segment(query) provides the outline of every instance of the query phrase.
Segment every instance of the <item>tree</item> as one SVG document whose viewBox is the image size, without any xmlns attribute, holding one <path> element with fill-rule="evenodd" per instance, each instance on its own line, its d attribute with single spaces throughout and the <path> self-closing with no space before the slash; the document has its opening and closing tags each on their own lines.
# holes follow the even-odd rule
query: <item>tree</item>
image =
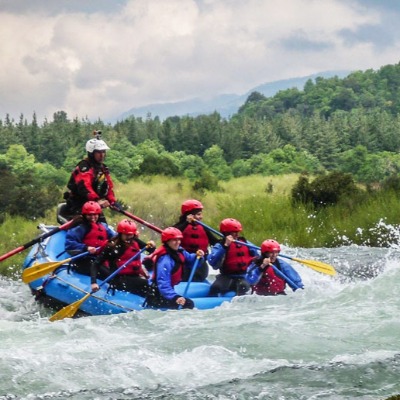
<svg viewBox="0 0 400 400">
<path fill-rule="evenodd" d="M 211 172 L 219 179 L 224 180 L 228 180 L 232 178 L 232 173 L 230 168 L 227 164 L 223 156 L 223 151 L 218 145 L 214 145 L 206 151 L 204 155 L 203 159 L 209 170 Z"/>
</svg>

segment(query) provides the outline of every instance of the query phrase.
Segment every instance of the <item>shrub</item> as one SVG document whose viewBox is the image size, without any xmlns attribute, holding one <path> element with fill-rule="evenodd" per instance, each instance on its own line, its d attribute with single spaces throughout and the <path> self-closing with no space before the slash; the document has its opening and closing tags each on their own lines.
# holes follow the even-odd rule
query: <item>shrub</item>
<svg viewBox="0 0 400 400">
<path fill-rule="evenodd" d="M 341 200 L 345 201 L 360 197 L 361 192 L 356 185 L 351 174 L 346 174 L 339 172 L 333 172 L 326 175 L 320 176 L 310 183 L 308 177 L 302 175 L 292 189 L 292 203 L 300 202 L 305 204 L 308 203 L 312 203 L 315 208 L 323 207 L 336 204 Z"/>
<path fill-rule="evenodd" d="M 222 191 L 222 189 L 219 185 L 218 183 L 218 179 L 214 174 L 207 170 L 204 170 L 202 173 L 200 178 L 194 182 L 193 186 L 193 190 L 198 191 L 202 193 L 206 190 L 213 191 Z"/>
<path fill-rule="evenodd" d="M 400 177 L 396 175 L 392 175 L 386 179 L 385 180 L 382 184 L 382 189 L 385 190 L 391 190 L 395 192 L 396 193 L 400 193 Z"/>
</svg>

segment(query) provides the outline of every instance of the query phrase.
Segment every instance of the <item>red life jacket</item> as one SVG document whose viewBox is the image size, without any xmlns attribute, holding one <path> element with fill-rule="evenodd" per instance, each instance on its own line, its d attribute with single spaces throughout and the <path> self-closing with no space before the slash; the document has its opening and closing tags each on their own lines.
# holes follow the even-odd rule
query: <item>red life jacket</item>
<svg viewBox="0 0 400 400">
<path fill-rule="evenodd" d="M 84 237 L 82 241 L 88 246 L 94 247 L 105 246 L 108 240 L 107 233 L 107 231 L 105 227 L 102 223 L 98 223 L 94 222 L 95 223 L 90 223 L 90 227 L 89 230 Z"/>
<path fill-rule="evenodd" d="M 203 226 L 196 224 L 188 224 L 185 228 L 182 233 L 183 234 L 183 238 L 181 242 L 181 246 L 186 250 L 191 253 L 195 253 L 199 249 L 204 250 L 202 251 L 207 252 L 209 242 L 207 234 Z"/>
<path fill-rule="evenodd" d="M 286 282 L 275 273 L 274 269 L 270 266 L 265 269 L 258 283 L 252 287 L 253 291 L 254 292 L 259 295 L 275 295 L 284 292 L 286 284 Z"/>
<path fill-rule="evenodd" d="M 221 273 L 230 275 L 238 274 L 242 274 L 246 273 L 247 267 L 251 261 L 253 257 L 250 253 L 249 249 L 247 246 L 236 243 L 231 243 L 226 253 L 224 261 L 221 269 Z M 242 239 L 238 238 L 238 240 L 243 241 Z"/>
<path fill-rule="evenodd" d="M 107 166 L 103 164 L 98 168 L 87 159 L 85 159 L 78 164 L 73 171 L 67 186 L 71 190 L 70 195 L 72 198 L 76 196 L 80 197 L 84 195 L 86 201 L 95 201 L 101 198 L 105 198 L 111 202 L 115 202 L 116 201 L 113 189 L 113 183 Z"/>
<path fill-rule="evenodd" d="M 180 262 L 176 263 L 171 272 L 171 286 L 175 286 L 182 281 L 183 269 L 185 261 L 185 258 L 182 252 L 178 250 L 179 261 Z M 160 257 L 168 254 L 167 250 L 166 250 L 165 246 L 161 246 L 149 256 L 152 260 L 154 264 L 154 268 L 152 276 L 152 282 L 156 282 L 157 261 Z"/>
<path fill-rule="evenodd" d="M 142 263 L 140 257 L 137 258 L 124 267 L 119 273 L 119 275 L 133 275 L 147 277 L 146 271 L 142 268 Z M 116 269 L 118 268 L 128 261 L 131 258 L 140 251 L 140 247 L 136 241 L 133 241 L 129 247 L 125 248 L 122 254 L 118 258 L 115 262 Z"/>
</svg>

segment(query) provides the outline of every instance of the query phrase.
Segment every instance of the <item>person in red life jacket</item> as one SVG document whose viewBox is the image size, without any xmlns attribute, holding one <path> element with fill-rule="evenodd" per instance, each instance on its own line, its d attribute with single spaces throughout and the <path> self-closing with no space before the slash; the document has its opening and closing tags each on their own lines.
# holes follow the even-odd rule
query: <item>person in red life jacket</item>
<svg viewBox="0 0 400 400">
<path fill-rule="evenodd" d="M 103 279 L 116 270 L 146 246 L 148 247 L 148 253 L 152 253 L 155 249 L 155 245 L 153 241 L 146 243 L 139 239 L 139 235 L 136 224 L 132 221 L 127 219 L 122 219 L 117 226 L 117 236 L 108 241 L 102 252 L 100 253 L 91 267 L 91 287 L 92 291 L 96 291 L 100 288 L 97 282 L 97 278 Z M 146 269 L 142 265 L 141 258 L 139 257 L 124 267 L 113 280 L 112 284 L 115 289 L 127 291 L 145 297 L 149 289 L 148 281 L 149 275 Z M 109 274 L 103 274 L 106 270 Z"/>
<path fill-rule="evenodd" d="M 277 258 L 279 253 L 281 250 L 280 245 L 277 241 L 270 239 L 263 241 L 261 248 L 261 255 L 253 259 L 247 270 L 246 277 L 247 281 L 252 285 L 252 293 L 265 296 L 272 295 L 286 295 L 285 290 L 286 284 L 291 285 L 276 272 L 272 266 L 273 265 L 297 286 L 292 288 L 294 292 L 298 288 L 304 288 L 301 278 L 289 263 Z"/>
<path fill-rule="evenodd" d="M 66 204 L 64 208 L 60 213 L 67 219 L 71 219 L 73 215 L 79 214 L 84 203 L 88 201 L 96 201 L 103 209 L 117 202 L 113 189 L 114 185 L 108 168 L 104 163 L 106 156 L 106 151 L 110 149 L 107 144 L 101 139 L 101 131 L 93 131 L 95 137 L 86 143 L 87 158 L 80 161 L 74 169 L 67 185 L 69 192 L 63 193 L 66 200 Z M 101 220 L 105 223 L 105 218 L 101 214 Z"/>
<path fill-rule="evenodd" d="M 222 240 L 213 247 L 207 260 L 214 270 L 219 269 L 220 273 L 216 278 L 210 289 L 210 296 L 215 296 L 219 294 L 224 294 L 230 291 L 234 291 L 238 295 L 244 295 L 250 290 L 250 286 L 245 278 L 247 268 L 253 258 L 257 253 L 255 249 L 250 248 L 244 244 L 236 243 L 241 242 L 247 243 L 247 240 L 238 234 L 242 231 L 242 226 L 240 222 L 232 218 L 227 218 L 220 222 L 220 231 L 224 236 Z"/>
<path fill-rule="evenodd" d="M 194 253 L 200 249 L 205 253 L 205 257 L 202 262 L 197 268 L 192 280 L 195 282 L 203 282 L 207 277 L 209 272 L 206 260 L 208 252 L 208 247 L 215 245 L 219 240 L 202 226 L 195 222 L 203 220 L 203 206 L 201 202 L 192 198 L 183 202 L 181 206 L 181 215 L 178 222 L 173 226 L 182 232 L 183 237 L 181 241 L 181 246 L 190 253 Z M 185 267 L 183 275 L 182 281 L 188 281 L 191 270 Z"/>
<path fill-rule="evenodd" d="M 107 224 L 99 221 L 99 218 L 102 212 L 101 206 L 97 202 L 89 201 L 84 204 L 82 208 L 82 223 L 75 227 L 67 231 L 65 245 L 65 249 L 71 256 L 88 251 L 89 255 L 76 260 L 72 266 L 76 271 L 85 275 L 90 275 L 90 268 L 95 259 L 98 252 L 96 248 L 105 246 L 108 240 L 116 235 L 116 232 L 110 228 Z"/>
<path fill-rule="evenodd" d="M 198 249 L 196 253 L 190 253 L 183 249 L 180 245 L 183 236 L 180 230 L 174 227 L 168 227 L 162 231 L 161 236 L 162 245 L 150 256 L 153 260 L 154 264 L 154 269 L 151 281 L 151 289 L 146 299 L 147 305 L 153 307 L 174 309 L 185 308 L 192 309 L 194 305 L 193 301 L 180 295 L 175 292 L 174 286 L 181 282 L 183 273 L 184 266 L 193 267 L 195 260 L 197 256 L 204 257 L 204 252 Z"/>
</svg>

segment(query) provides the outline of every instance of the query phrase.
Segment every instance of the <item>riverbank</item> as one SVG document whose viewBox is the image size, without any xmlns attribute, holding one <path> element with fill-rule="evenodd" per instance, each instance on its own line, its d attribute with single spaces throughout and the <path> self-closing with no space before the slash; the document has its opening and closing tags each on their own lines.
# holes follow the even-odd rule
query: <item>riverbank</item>
<svg viewBox="0 0 400 400">
<path fill-rule="evenodd" d="M 355 244 L 379 247 L 399 244 L 400 202 L 394 192 L 365 193 L 365 200 L 359 203 L 345 202 L 316 211 L 303 205 L 292 206 L 290 196 L 292 187 L 297 181 L 298 175 L 292 174 L 283 176 L 267 177 L 258 175 L 249 177 L 236 178 L 226 182 L 220 182 L 221 192 L 194 192 L 189 181 L 178 178 L 159 176 L 138 178 L 126 184 L 117 184 L 116 193 L 129 212 L 161 228 L 174 224 L 178 220 L 181 202 L 192 197 L 198 199 L 204 204 L 204 222 L 217 229 L 221 220 L 230 217 L 238 219 L 243 225 L 243 234 L 257 245 L 267 238 L 274 238 L 285 245 L 304 248 L 319 247 L 332 247 Z M 0 230 L 0 254 L 3 254 L 33 239 L 38 233 L 37 227 L 39 223 L 56 224 L 56 207 L 41 221 L 32 221 L 17 217 L 7 217 Z M 18 270 L 26 253 L 22 253 L 0 263 L 0 274 L 11 276 Z M 109 210 L 105 210 L 109 224 L 115 224 L 124 216 Z M 146 228 L 141 231 L 141 237 L 145 240 L 151 238 L 158 241 L 159 235 Z"/>
</svg>

